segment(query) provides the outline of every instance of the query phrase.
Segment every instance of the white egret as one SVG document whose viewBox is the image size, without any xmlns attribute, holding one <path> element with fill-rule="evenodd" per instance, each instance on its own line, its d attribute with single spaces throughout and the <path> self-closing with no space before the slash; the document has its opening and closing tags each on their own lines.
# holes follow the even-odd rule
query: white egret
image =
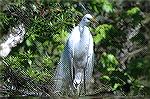
<svg viewBox="0 0 150 99">
<path fill-rule="evenodd" d="M 81 89 L 86 95 L 86 90 L 88 89 L 90 85 L 92 80 L 93 64 L 93 39 L 88 27 L 87 27 L 90 22 L 93 18 L 90 14 L 86 14 L 82 19 L 78 25 L 79 26 L 74 27 L 68 39 L 61 57 L 59 64 L 56 69 L 56 72 L 54 78 L 55 79 L 54 86 L 54 93 L 62 94 L 66 93 L 71 94 L 68 92 L 74 92 L 75 89 L 79 95 L 81 93 Z"/>
</svg>

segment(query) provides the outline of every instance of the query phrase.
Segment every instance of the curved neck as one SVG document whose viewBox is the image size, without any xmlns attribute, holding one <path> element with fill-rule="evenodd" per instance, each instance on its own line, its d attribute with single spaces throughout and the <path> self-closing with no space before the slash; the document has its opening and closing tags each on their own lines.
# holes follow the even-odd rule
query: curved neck
<svg viewBox="0 0 150 99">
<path fill-rule="evenodd" d="M 84 25 L 80 25 L 79 23 L 79 27 L 80 37 L 82 37 L 84 29 Z"/>
<path fill-rule="evenodd" d="M 87 22 L 84 21 L 84 19 L 82 19 L 79 24 L 79 26 L 83 27 L 86 26 L 87 26 Z"/>
</svg>

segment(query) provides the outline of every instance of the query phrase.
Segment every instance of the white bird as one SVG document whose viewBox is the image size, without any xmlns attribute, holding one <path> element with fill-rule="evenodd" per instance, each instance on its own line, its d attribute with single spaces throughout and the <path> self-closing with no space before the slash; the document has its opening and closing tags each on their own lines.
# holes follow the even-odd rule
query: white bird
<svg viewBox="0 0 150 99">
<path fill-rule="evenodd" d="M 82 19 L 78 25 L 79 26 L 74 27 L 68 39 L 63 52 L 61 56 L 59 64 L 56 68 L 56 72 L 54 78 L 55 79 L 54 86 L 54 93 L 63 94 L 65 93 L 72 94 L 68 92 L 73 92 L 74 94 L 74 90 L 76 90 L 78 95 L 79 94 L 80 94 L 82 89 L 84 92 L 84 94 L 86 94 L 86 90 L 88 89 L 90 85 L 92 80 L 93 66 L 93 39 L 88 27 L 87 27 L 90 22 L 93 18 L 90 14 L 86 14 Z"/>
</svg>

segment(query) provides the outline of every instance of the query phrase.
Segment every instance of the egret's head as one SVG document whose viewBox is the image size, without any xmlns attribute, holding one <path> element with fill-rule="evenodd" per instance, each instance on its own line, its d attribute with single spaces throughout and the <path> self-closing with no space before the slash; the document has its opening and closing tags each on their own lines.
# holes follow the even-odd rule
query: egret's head
<svg viewBox="0 0 150 99">
<path fill-rule="evenodd" d="M 88 23 L 89 22 L 94 18 L 89 14 L 87 14 L 81 19 L 84 21 Z"/>
<path fill-rule="evenodd" d="M 85 25 L 86 25 L 92 21 L 93 19 L 92 15 L 88 14 L 86 14 L 82 19 L 80 23 L 80 25 L 84 26 Z"/>
</svg>

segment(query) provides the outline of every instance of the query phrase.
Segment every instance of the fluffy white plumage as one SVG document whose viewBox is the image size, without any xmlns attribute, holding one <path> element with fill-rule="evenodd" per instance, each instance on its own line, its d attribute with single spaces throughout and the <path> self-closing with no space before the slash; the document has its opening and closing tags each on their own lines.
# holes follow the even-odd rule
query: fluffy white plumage
<svg viewBox="0 0 150 99">
<path fill-rule="evenodd" d="M 69 91 L 67 92 L 72 92 L 69 90 L 76 89 L 79 91 L 80 91 L 81 86 L 84 87 L 82 86 L 86 87 L 85 90 L 89 88 L 91 80 L 92 80 L 93 64 L 93 39 L 88 27 L 87 26 L 90 21 L 91 21 L 92 17 L 90 14 L 86 14 L 82 19 L 79 24 L 79 25 L 74 28 L 71 33 L 69 37 L 65 46 L 64 51 L 61 56 L 61 58 L 59 64 L 56 69 L 55 80 L 55 88 L 54 92 L 57 93 L 64 93 L 64 89 L 67 90 Z"/>
</svg>

